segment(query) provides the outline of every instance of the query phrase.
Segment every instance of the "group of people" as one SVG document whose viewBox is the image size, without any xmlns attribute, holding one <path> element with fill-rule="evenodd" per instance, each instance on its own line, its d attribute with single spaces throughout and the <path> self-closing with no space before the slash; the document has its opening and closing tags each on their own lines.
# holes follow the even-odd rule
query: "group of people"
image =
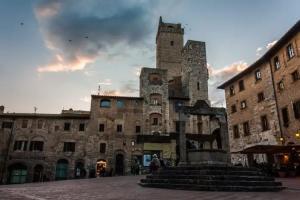
<svg viewBox="0 0 300 200">
<path fill-rule="evenodd" d="M 166 166 L 166 165 L 163 159 L 159 159 L 157 155 L 155 154 L 154 154 L 150 163 L 150 171 L 151 173 L 155 173 L 161 168 L 165 168 Z"/>
</svg>

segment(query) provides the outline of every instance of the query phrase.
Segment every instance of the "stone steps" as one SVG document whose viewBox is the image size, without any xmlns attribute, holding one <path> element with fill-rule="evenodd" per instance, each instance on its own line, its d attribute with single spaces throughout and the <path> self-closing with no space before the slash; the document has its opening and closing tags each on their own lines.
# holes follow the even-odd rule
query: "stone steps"
<svg viewBox="0 0 300 200">
<path fill-rule="evenodd" d="M 151 183 L 170 184 L 177 184 L 196 185 L 205 185 L 224 186 L 228 185 L 233 186 L 281 186 L 283 185 L 279 182 L 271 181 L 240 181 L 220 180 L 209 180 L 189 179 L 163 179 L 159 178 L 161 179 L 142 179 L 141 182 L 151 184 Z"/>
<path fill-rule="evenodd" d="M 261 171 L 255 168 L 250 168 L 238 167 L 223 165 L 216 165 L 212 166 L 208 165 L 201 165 L 203 166 L 179 167 L 171 167 L 164 169 L 159 170 L 158 172 L 147 176 L 139 182 L 141 186 L 149 187 L 153 187 L 175 189 L 197 190 L 210 191 L 279 191 L 283 189 L 281 182 L 275 182 L 275 178 L 267 176 Z"/>
<path fill-rule="evenodd" d="M 262 176 L 247 176 L 229 175 L 175 175 L 171 176 L 167 175 L 147 175 L 146 178 L 149 179 L 158 179 L 156 178 L 167 179 L 173 178 L 176 179 L 190 179 L 209 180 L 237 180 L 254 181 L 273 181 L 275 180 L 274 177 Z"/>
<path fill-rule="evenodd" d="M 220 186 L 212 185 L 201 185 L 181 184 L 170 184 L 152 183 L 138 183 L 142 186 L 146 187 L 163 188 L 169 189 L 188 190 L 208 191 L 226 191 L 253 192 L 276 192 L 280 191 L 285 188 L 281 186 L 238 186 L 224 185 Z"/>
</svg>

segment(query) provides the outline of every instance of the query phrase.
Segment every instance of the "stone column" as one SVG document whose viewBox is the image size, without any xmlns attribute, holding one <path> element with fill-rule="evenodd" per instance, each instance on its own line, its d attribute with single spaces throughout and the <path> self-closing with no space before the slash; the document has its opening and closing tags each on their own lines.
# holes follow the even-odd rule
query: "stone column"
<svg viewBox="0 0 300 200">
<path fill-rule="evenodd" d="M 187 165 L 187 156 L 186 143 L 185 126 L 185 119 L 186 117 L 184 113 L 183 113 L 181 109 L 178 113 L 179 113 L 179 143 L 180 157 L 179 166 L 183 166 Z"/>
<path fill-rule="evenodd" d="M 228 129 L 227 124 L 226 117 L 222 115 L 223 116 L 218 116 L 220 128 L 220 133 L 222 146 L 222 150 L 226 151 L 228 156 L 227 161 L 229 164 L 231 161 L 230 157 L 229 140 Z"/>
</svg>

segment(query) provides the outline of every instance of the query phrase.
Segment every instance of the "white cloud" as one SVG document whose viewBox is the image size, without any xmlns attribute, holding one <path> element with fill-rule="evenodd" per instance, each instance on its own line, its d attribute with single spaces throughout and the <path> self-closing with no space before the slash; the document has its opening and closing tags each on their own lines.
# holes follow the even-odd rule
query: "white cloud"
<svg viewBox="0 0 300 200">
<path fill-rule="evenodd" d="M 225 101 L 224 91 L 222 90 L 217 89 L 218 86 L 240 72 L 244 70 L 248 67 L 247 63 L 243 61 L 238 61 L 219 69 L 215 69 L 215 68 L 208 64 L 207 64 L 209 72 L 210 78 L 208 83 L 209 91 L 209 97 L 211 101 L 212 106 L 220 106 L 224 107 L 226 106 Z"/>
<path fill-rule="evenodd" d="M 91 97 L 89 96 L 85 96 L 81 98 L 80 97 L 80 101 L 82 101 L 86 103 L 90 103 L 91 99 Z"/>
<path fill-rule="evenodd" d="M 275 40 L 271 42 L 266 45 L 266 48 L 269 49 L 274 46 L 277 42 L 277 40 Z"/>
<path fill-rule="evenodd" d="M 104 81 L 97 83 L 101 86 L 102 85 L 106 85 L 107 86 L 112 85 L 112 83 L 111 79 L 105 79 Z"/>
<path fill-rule="evenodd" d="M 261 53 L 263 49 L 262 47 L 258 47 L 256 50 L 256 54 L 257 56 L 261 56 Z"/>
</svg>

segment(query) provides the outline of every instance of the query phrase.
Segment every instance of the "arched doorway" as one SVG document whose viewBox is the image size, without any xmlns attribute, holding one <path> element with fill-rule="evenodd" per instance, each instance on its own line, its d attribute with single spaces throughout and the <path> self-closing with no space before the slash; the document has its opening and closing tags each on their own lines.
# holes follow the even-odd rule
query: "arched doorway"
<svg viewBox="0 0 300 200">
<path fill-rule="evenodd" d="M 214 135 L 216 140 L 218 149 L 222 149 L 222 141 L 220 133 L 220 128 L 216 128 L 218 129 L 214 130 L 212 134 Z"/>
<path fill-rule="evenodd" d="M 118 154 L 116 155 L 115 170 L 115 174 L 118 175 L 124 175 L 124 155 L 122 154 Z"/>
<path fill-rule="evenodd" d="M 105 176 L 107 164 L 106 160 L 102 159 L 101 159 L 97 161 L 96 166 L 96 175 L 99 176 Z"/>
<path fill-rule="evenodd" d="M 9 167 L 9 177 L 8 182 L 11 184 L 19 184 L 24 183 L 26 182 L 28 171 L 27 173 L 27 168 L 24 164 L 18 163 L 16 164 L 14 164 Z"/>
<path fill-rule="evenodd" d="M 77 161 L 75 165 L 75 178 L 84 178 L 86 175 L 86 171 L 84 167 L 84 162 L 82 161 Z"/>
<path fill-rule="evenodd" d="M 67 179 L 68 175 L 68 161 L 64 159 L 61 159 L 57 161 L 56 170 L 56 175 L 55 179 L 58 180 L 63 180 Z"/>
<path fill-rule="evenodd" d="M 42 182 L 43 180 L 43 166 L 41 165 L 37 165 L 34 167 L 33 178 L 33 182 Z"/>
</svg>

